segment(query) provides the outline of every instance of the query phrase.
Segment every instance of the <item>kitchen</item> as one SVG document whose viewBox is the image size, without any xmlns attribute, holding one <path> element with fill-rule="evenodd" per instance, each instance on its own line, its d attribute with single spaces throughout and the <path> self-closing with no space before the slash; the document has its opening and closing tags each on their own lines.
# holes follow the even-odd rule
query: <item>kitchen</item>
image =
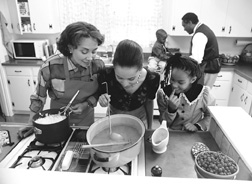
<svg viewBox="0 0 252 184">
<path fill-rule="evenodd" d="M 241 37 L 240 36 L 236 37 L 228 37 L 222 36 L 224 37 L 218 37 L 218 40 L 220 45 L 220 49 L 221 53 L 229 53 L 233 55 L 240 54 L 242 49 L 245 45 L 239 45 L 239 41 L 237 45 L 236 43 L 236 39 L 237 40 L 251 41 L 251 36 Z M 169 45 L 170 47 L 179 48 L 181 52 L 186 53 L 188 52 L 190 37 L 186 36 L 179 36 L 175 35 L 177 36 L 170 36 L 169 39 Z M 245 74 L 242 72 L 236 69 L 236 67 L 246 68 L 247 69 L 251 69 L 247 66 L 243 67 L 238 65 L 234 67 L 223 67 L 222 73 L 223 71 L 226 75 L 226 72 L 228 72 L 234 75 L 234 71 L 241 75 L 241 77 L 246 77 L 245 79 L 248 80 L 247 76 L 249 76 L 249 70 L 247 75 L 246 71 L 245 70 Z M 15 35 L 15 36 L 23 38 L 27 38 L 34 37 L 34 35 L 30 33 L 27 33 L 23 35 Z M 50 40 L 54 40 L 57 34 L 50 34 L 49 39 Z M 150 51 L 150 47 L 145 47 L 147 48 L 144 48 L 146 52 Z M 6 57 L 2 56 L 1 62 L 5 62 L 5 58 Z M 39 33 L 38 37 L 43 39 L 45 35 L 40 35 Z M 227 99 L 220 98 L 221 102 L 226 100 Z M 230 89 L 231 87 L 231 83 L 228 83 L 229 87 Z M 25 63 L 25 65 L 30 67 L 29 64 Z M 233 80 L 229 79 L 228 78 L 229 82 Z M 3 5 L 7 5 L 4 2 Z M 251 81 L 252 80 L 248 81 L 247 82 L 247 83 Z M 0 6 L 3 7 L 7 7 L 5 6 Z M 167 28 L 168 30 L 168 26 L 167 24 Z M 8 94 L 9 93 L 5 94 L 8 95 Z M 7 98 L 2 98 L 5 99 Z"/>
</svg>

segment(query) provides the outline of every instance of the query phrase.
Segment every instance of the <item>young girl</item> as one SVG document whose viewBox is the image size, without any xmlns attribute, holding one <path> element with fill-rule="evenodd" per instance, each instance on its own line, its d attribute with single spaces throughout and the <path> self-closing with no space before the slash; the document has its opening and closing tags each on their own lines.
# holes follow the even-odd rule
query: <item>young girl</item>
<svg viewBox="0 0 252 184">
<path fill-rule="evenodd" d="M 157 96 L 157 100 L 159 108 L 160 116 L 160 122 L 167 120 L 167 125 L 170 129 L 181 130 L 185 130 L 194 132 L 197 131 L 207 131 L 210 121 L 210 114 L 207 107 L 210 104 L 211 100 L 209 92 L 210 88 L 197 83 L 202 74 L 199 67 L 198 63 L 194 59 L 176 54 L 169 59 L 169 66 L 166 66 L 165 71 L 165 76 L 166 82 L 169 72 L 171 71 L 170 85 L 166 84 L 163 88 L 159 90 Z"/>
</svg>

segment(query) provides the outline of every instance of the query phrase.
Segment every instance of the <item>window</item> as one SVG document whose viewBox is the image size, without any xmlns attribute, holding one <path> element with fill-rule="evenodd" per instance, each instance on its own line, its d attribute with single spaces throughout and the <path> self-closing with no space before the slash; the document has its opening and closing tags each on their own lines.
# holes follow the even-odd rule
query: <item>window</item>
<svg viewBox="0 0 252 184">
<path fill-rule="evenodd" d="M 77 21 L 85 21 L 94 25 L 105 35 L 105 45 L 116 45 L 120 41 L 124 39 L 131 39 L 139 43 L 143 47 L 149 47 L 156 39 L 155 34 L 156 30 L 162 28 L 162 10 L 163 0 L 73 0 L 60 0 L 60 22 L 62 31 L 68 24 Z"/>
</svg>

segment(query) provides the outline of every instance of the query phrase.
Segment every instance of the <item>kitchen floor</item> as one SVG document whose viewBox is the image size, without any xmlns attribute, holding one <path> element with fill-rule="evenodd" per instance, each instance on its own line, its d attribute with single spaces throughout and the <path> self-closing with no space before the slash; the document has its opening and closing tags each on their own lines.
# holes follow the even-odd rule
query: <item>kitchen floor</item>
<svg viewBox="0 0 252 184">
<path fill-rule="evenodd" d="M 29 115 L 27 114 L 14 114 L 16 115 L 9 117 L 11 116 L 7 116 L 6 118 L 6 122 L 14 122 L 23 123 L 27 123 L 29 118 Z M 160 126 L 160 124 L 158 120 L 158 118 L 156 115 L 154 118 L 153 125 L 153 129 L 155 129 Z M 5 120 L 1 115 L 0 118 L 0 124 L 5 122 Z M 97 117 L 96 120 L 98 119 Z"/>
</svg>

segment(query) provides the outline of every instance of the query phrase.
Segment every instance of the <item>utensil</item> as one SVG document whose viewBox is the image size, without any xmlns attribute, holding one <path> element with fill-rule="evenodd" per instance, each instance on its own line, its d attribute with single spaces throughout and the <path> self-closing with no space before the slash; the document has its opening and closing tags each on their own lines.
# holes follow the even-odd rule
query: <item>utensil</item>
<svg viewBox="0 0 252 184">
<path fill-rule="evenodd" d="M 99 147 L 108 146 L 121 145 L 130 143 L 130 141 L 126 141 L 122 142 L 116 142 L 106 143 L 100 144 L 82 145 L 81 148 L 88 148 Z"/>
<path fill-rule="evenodd" d="M 108 102 L 108 113 L 109 127 L 109 131 L 110 135 L 109 135 L 112 140 L 119 141 L 124 139 L 120 134 L 113 132 L 112 131 L 112 125 L 110 111 L 110 105 Z M 101 83 L 106 85 L 106 92 L 108 95 L 108 86 L 107 82 L 105 82 Z"/>
<path fill-rule="evenodd" d="M 76 97 L 79 93 L 79 89 L 72 98 L 65 108 L 60 114 L 64 114 L 65 115 L 67 110 L 69 109 L 72 103 Z"/>
</svg>

